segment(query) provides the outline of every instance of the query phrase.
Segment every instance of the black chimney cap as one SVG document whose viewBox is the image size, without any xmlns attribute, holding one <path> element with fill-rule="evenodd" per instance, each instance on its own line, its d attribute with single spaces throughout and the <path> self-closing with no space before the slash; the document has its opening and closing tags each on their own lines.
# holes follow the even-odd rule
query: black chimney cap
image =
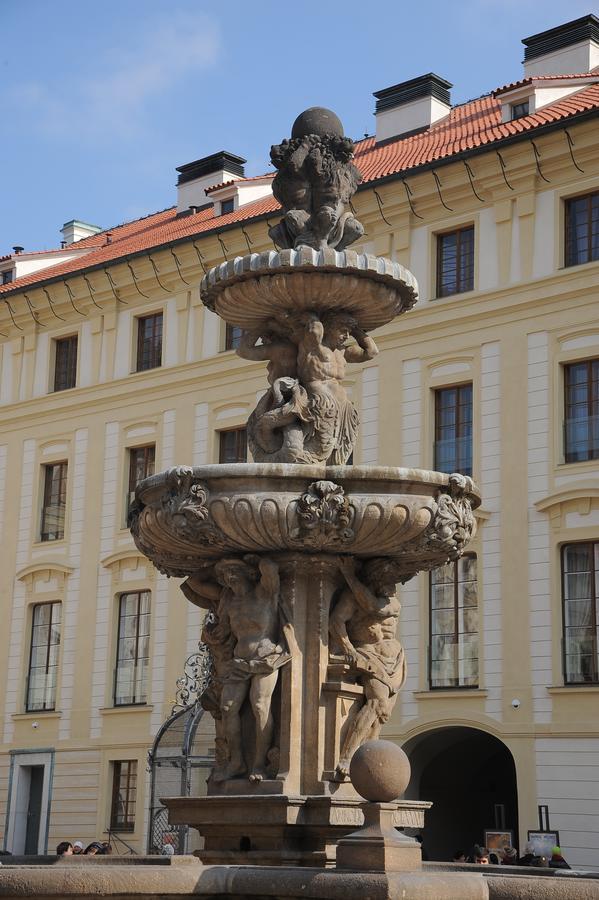
<svg viewBox="0 0 599 900">
<path fill-rule="evenodd" d="M 531 60 L 566 47 L 591 39 L 599 43 L 599 18 L 592 13 L 523 39 L 522 42 L 525 46 L 525 61 Z"/>
<path fill-rule="evenodd" d="M 24 250 L 24 247 L 19 245 L 15 245 L 12 249 L 13 249 L 14 253 L 18 255 L 19 254 Z"/>
<path fill-rule="evenodd" d="M 433 73 L 426 74 L 390 87 L 374 92 L 373 96 L 377 98 L 376 113 L 390 109 L 425 96 L 432 96 L 450 106 L 450 88 L 454 86 L 448 81 Z"/>
<path fill-rule="evenodd" d="M 183 184 L 201 177 L 224 170 L 240 177 L 244 177 L 244 165 L 248 160 L 226 151 L 219 152 L 175 168 L 179 174 L 177 184 Z"/>
</svg>

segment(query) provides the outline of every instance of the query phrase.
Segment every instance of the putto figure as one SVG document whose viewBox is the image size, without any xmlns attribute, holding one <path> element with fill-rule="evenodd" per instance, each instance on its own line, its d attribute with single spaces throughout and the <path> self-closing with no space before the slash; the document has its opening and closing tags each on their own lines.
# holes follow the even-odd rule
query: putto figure
<svg viewBox="0 0 599 900">
<path fill-rule="evenodd" d="M 280 607 L 280 585 L 278 567 L 270 558 L 247 555 L 244 559 L 224 559 L 217 562 L 213 570 L 218 583 L 190 577 L 183 587 L 185 595 L 197 605 L 214 611 L 215 619 L 203 632 L 203 639 L 211 648 L 215 662 L 215 678 L 207 698 L 202 697 L 202 702 L 221 723 L 216 732 L 224 743 L 223 762 L 213 773 L 214 781 L 221 781 L 244 776 L 249 769 L 249 780 L 256 783 L 268 776 L 268 760 L 273 749 L 274 727 L 272 700 L 280 668 L 289 662 L 296 645 L 292 626 Z M 242 738 L 242 708 L 248 697 L 254 719 L 255 735 L 253 758 L 251 762 L 244 757 Z"/>
<path fill-rule="evenodd" d="M 396 569 L 391 561 L 377 558 L 370 560 L 363 566 L 360 579 L 355 572 L 355 561 L 350 557 L 340 557 L 338 565 L 347 585 L 330 615 L 329 626 L 331 641 L 331 653 L 343 656 L 350 667 L 350 672 L 364 687 L 364 703 L 348 728 L 340 753 L 340 758 L 336 768 L 336 780 L 343 781 L 349 777 L 349 763 L 354 753 L 365 741 L 378 738 L 382 724 L 388 720 L 406 676 L 404 651 L 395 634 L 401 606 L 396 594 Z"/>
<path fill-rule="evenodd" d="M 286 250 L 304 245 L 319 250 L 328 247 L 342 250 L 364 234 L 364 227 L 346 207 L 361 181 L 361 174 L 352 161 L 354 150 L 353 141 L 343 135 L 343 127 L 337 116 L 330 110 L 314 107 L 301 114 L 293 124 L 291 139 L 271 147 L 271 160 L 278 171 L 272 185 L 273 193 L 284 209 L 284 217 L 278 225 L 270 229 L 269 233 L 275 243 Z"/>
</svg>

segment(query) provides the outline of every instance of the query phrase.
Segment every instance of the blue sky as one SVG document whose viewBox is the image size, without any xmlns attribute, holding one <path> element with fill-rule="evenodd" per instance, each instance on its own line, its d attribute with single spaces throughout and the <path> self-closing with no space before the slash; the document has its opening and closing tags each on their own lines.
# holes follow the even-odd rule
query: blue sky
<svg viewBox="0 0 599 900">
<path fill-rule="evenodd" d="M 597 9 L 587 0 L 434 0 L 416 2 L 369 0 L 273 2 L 265 1 L 216 3 L 191 0 L 104 0 L 100 3 L 57 4 L 44 0 L 0 0 L 0 101 L 3 112 L 0 128 L 0 255 L 19 243 L 29 250 L 59 246 L 61 224 L 75 217 L 106 228 L 175 204 L 175 167 L 224 148 L 247 158 L 246 174 L 267 172 L 269 145 L 287 136 L 296 113 L 313 104 L 331 107 L 341 116 L 347 134 L 357 138 L 374 130 L 374 91 L 433 70 L 453 83 L 452 103 L 474 98 L 522 75 L 522 38 Z"/>
</svg>

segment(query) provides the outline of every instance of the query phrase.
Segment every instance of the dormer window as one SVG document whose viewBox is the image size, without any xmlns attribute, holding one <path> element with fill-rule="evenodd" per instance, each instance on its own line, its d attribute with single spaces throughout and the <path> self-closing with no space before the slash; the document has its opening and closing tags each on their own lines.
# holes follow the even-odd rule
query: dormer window
<svg viewBox="0 0 599 900">
<path fill-rule="evenodd" d="M 529 115 L 529 102 L 530 101 L 526 100 L 521 102 L 517 103 L 511 105 L 511 118 L 512 120 Z"/>
<path fill-rule="evenodd" d="M 234 197 L 227 199 L 221 201 L 221 215 L 225 215 L 225 214 L 233 212 L 235 208 L 235 202 Z"/>
<path fill-rule="evenodd" d="M 13 281 L 14 276 L 13 269 L 9 269 L 3 271 L 0 275 L 0 284 L 7 284 Z"/>
</svg>

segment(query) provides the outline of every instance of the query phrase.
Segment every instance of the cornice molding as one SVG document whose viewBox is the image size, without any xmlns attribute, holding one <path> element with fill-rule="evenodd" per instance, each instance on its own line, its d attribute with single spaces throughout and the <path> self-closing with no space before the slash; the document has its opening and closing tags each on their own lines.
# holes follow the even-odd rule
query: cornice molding
<svg viewBox="0 0 599 900">
<path fill-rule="evenodd" d="M 100 560 L 101 565 L 106 568 L 109 568 L 128 559 L 136 560 L 136 564 L 140 562 L 148 563 L 148 559 L 134 547 L 130 547 L 113 553 Z"/>
<path fill-rule="evenodd" d="M 599 502 L 599 483 L 595 480 L 586 482 L 581 481 L 553 493 L 535 503 L 535 507 L 539 512 L 548 513 L 553 530 L 557 530 L 562 527 L 564 514 L 568 511 L 575 511 L 581 516 L 588 515 L 595 502 Z M 574 510 L 565 508 L 570 504 L 574 505 Z"/>
<path fill-rule="evenodd" d="M 74 572 L 74 568 L 54 561 L 48 560 L 46 561 L 39 561 L 24 568 L 16 573 L 16 579 L 22 581 L 33 575 L 46 571 L 53 571 L 66 577 Z"/>
</svg>

